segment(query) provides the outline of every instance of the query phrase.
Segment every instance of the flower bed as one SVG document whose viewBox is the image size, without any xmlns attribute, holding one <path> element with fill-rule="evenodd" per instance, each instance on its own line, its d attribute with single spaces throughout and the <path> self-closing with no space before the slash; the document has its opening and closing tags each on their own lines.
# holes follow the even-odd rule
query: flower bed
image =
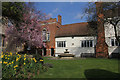
<svg viewBox="0 0 120 80">
<path fill-rule="evenodd" d="M 9 53 L 2 53 L 1 57 L 2 59 L 2 63 L 1 61 L 2 65 L 2 74 L 3 78 L 29 78 L 34 76 L 35 75 L 39 75 L 39 72 L 44 70 L 42 70 L 42 65 L 40 63 L 44 61 L 42 60 L 38 60 L 40 59 L 33 57 L 34 58 L 30 58 L 28 55 L 24 54 L 26 55 L 21 55 L 17 53 L 16 54 L 12 54 L 11 52 Z M 36 55 L 39 57 L 41 56 Z"/>
</svg>

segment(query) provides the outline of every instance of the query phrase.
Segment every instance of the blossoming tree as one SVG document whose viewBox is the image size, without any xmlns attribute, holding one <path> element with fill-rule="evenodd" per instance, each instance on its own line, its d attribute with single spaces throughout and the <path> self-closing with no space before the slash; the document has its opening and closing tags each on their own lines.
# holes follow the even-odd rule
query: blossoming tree
<svg viewBox="0 0 120 80">
<path fill-rule="evenodd" d="M 33 10 L 29 10 L 23 14 L 23 19 L 22 23 L 19 23 L 19 26 L 17 26 L 14 24 L 8 25 L 6 28 L 5 34 L 6 38 L 6 39 L 8 42 L 9 43 L 6 49 L 9 51 L 15 48 L 10 46 L 12 45 L 16 45 L 17 46 L 21 44 L 21 43 L 25 43 L 29 46 L 33 46 L 37 48 L 41 48 L 46 45 L 43 44 L 42 37 L 41 26 L 40 21 L 44 20 L 48 18 L 48 16 L 44 14 L 41 14 L 40 10 L 39 12 L 31 11 Z"/>
</svg>

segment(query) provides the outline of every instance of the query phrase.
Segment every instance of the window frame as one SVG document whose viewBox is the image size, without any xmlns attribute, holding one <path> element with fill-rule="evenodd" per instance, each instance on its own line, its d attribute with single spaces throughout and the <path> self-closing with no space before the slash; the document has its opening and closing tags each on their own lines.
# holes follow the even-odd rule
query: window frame
<svg viewBox="0 0 120 80">
<path fill-rule="evenodd" d="M 81 40 L 81 47 L 89 47 L 87 48 L 91 47 L 94 47 L 94 40 Z"/>
<path fill-rule="evenodd" d="M 63 48 L 61 47 L 66 47 L 66 41 L 57 41 L 57 47 L 61 48 L 59 47 Z"/>
</svg>

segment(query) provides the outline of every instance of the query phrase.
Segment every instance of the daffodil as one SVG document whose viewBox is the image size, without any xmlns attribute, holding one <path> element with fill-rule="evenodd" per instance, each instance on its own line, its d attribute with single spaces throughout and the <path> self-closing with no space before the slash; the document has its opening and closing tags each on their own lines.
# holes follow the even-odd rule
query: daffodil
<svg viewBox="0 0 120 80">
<path fill-rule="evenodd" d="M 13 65 L 13 60 L 12 63 Z"/>
<path fill-rule="evenodd" d="M 33 57 L 34 62 L 36 62 L 38 61 L 34 58 Z"/>
<path fill-rule="evenodd" d="M 15 68 L 19 66 L 17 65 L 15 66 L 13 67 Z"/>
<path fill-rule="evenodd" d="M 15 60 L 18 61 L 20 59 L 18 58 Z"/>
<path fill-rule="evenodd" d="M 17 51 L 16 54 L 18 54 Z"/>
<path fill-rule="evenodd" d="M 0 53 L 3 54 L 3 53 L 4 52 Z"/>
<path fill-rule="evenodd" d="M 2 63 L 7 64 L 8 62 L 3 61 L 5 62 Z"/>
<path fill-rule="evenodd" d="M 3 58 L 5 56 L 3 55 L 0 57 Z"/>
<path fill-rule="evenodd" d="M 11 57 L 12 56 L 12 52 L 10 52 Z"/>
<path fill-rule="evenodd" d="M 10 55 L 7 56 L 10 57 Z"/>
<path fill-rule="evenodd" d="M 25 62 L 24 65 L 26 64 Z"/>
<path fill-rule="evenodd" d="M 3 62 L 1 61 L 0 61 L 1 64 Z"/>
<path fill-rule="evenodd" d="M 43 61 L 41 58 L 40 61 Z"/>
<path fill-rule="evenodd" d="M 7 59 L 7 57 L 4 58 Z"/>
<path fill-rule="evenodd" d="M 26 57 L 26 55 L 23 56 Z"/>
<path fill-rule="evenodd" d="M 26 58 L 23 59 L 26 60 Z"/>
<path fill-rule="evenodd" d="M 9 64 L 11 64 L 10 62 Z"/>
</svg>

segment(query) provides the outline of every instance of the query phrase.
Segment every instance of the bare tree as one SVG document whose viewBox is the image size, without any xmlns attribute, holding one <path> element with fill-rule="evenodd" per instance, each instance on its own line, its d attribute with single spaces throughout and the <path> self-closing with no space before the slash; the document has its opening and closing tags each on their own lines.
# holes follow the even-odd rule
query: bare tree
<svg viewBox="0 0 120 80">
<path fill-rule="evenodd" d="M 104 19 L 105 21 L 103 22 L 108 22 L 114 26 L 114 30 L 116 39 L 120 44 L 120 33 L 119 32 L 120 28 L 118 24 L 120 23 L 120 16 L 119 18 L 120 12 L 119 14 L 120 6 L 120 2 L 103 2 L 102 4 L 103 6 L 103 11 L 104 9 L 103 13 L 104 15 Z M 84 11 L 85 16 L 87 13 L 87 17 L 86 17 L 88 22 L 93 22 L 94 25 L 96 25 L 97 21 L 97 19 L 98 15 L 97 17 L 96 7 L 95 3 L 92 2 L 88 3 L 88 6 Z M 94 31 L 95 29 L 97 33 L 97 29 L 97 26 L 90 26 L 92 29 L 93 27 Z M 96 35 L 98 34 L 96 33 Z"/>
</svg>

